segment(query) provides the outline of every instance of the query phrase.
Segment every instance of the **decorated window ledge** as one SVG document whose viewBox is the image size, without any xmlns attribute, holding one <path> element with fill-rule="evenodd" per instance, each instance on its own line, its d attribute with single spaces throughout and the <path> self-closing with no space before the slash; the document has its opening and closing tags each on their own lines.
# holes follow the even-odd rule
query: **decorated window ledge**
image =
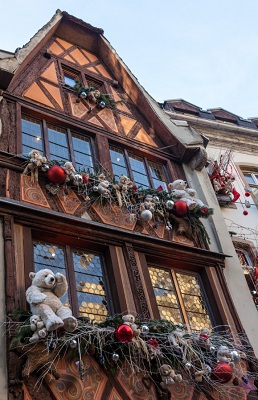
<svg viewBox="0 0 258 400">
<path fill-rule="evenodd" d="M 128 215 L 128 223 L 133 224 L 137 222 L 141 224 L 148 223 L 152 223 L 154 229 L 158 229 L 158 226 L 163 225 L 167 231 L 173 230 L 174 223 L 179 224 L 178 232 L 187 236 L 192 239 L 197 238 L 202 239 L 204 243 L 209 242 L 209 237 L 199 218 L 208 218 L 214 211 L 197 198 L 195 189 L 188 188 L 186 183 L 183 179 L 178 179 L 173 182 L 168 184 L 168 191 L 163 190 L 161 186 L 156 189 L 144 189 L 135 185 L 128 177 L 123 175 L 119 177 L 119 181 L 115 182 L 115 178 L 101 168 L 95 174 L 86 172 L 77 172 L 70 161 L 62 163 L 47 160 L 45 157 L 41 156 L 39 150 L 32 150 L 29 154 L 30 159 L 23 173 L 30 176 L 32 184 L 37 184 L 39 171 L 45 173 L 47 181 L 46 188 L 53 196 L 61 190 L 65 191 L 71 189 L 84 199 L 86 208 L 95 207 L 95 209 L 103 209 L 109 205 L 110 209 L 115 206 L 117 210 L 121 210 Z M 107 208 L 104 212 L 108 212 Z"/>
<path fill-rule="evenodd" d="M 250 188 L 246 187 L 243 188 L 244 191 L 245 201 L 243 202 L 240 201 L 241 194 L 236 189 L 234 185 L 235 177 L 232 171 L 230 160 L 230 152 L 228 155 L 226 152 L 225 156 L 221 155 L 219 161 L 214 161 L 209 164 L 208 169 L 208 174 L 219 203 L 222 206 L 229 206 L 237 202 L 241 203 L 243 207 L 243 215 L 247 216 L 248 214 L 247 208 L 252 207 L 248 199 L 251 193 Z"/>
<path fill-rule="evenodd" d="M 120 103 L 124 103 L 127 101 L 125 100 L 114 101 L 112 94 L 105 94 L 100 91 L 95 85 L 94 87 L 94 83 L 89 83 L 88 87 L 86 89 L 84 86 L 82 82 L 77 80 L 75 82 L 74 89 L 77 94 L 78 98 L 77 101 L 79 102 L 82 100 L 86 100 L 93 105 L 95 105 L 99 108 L 102 109 L 106 107 L 112 108 L 116 108 L 116 104 Z"/>
<path fill-rule="evenodd" d="M 173 390 L 174 385 L 193 385 L 206 394 L 219 393 L 225 400 L 228 388 L 236 386 L 247 392 L 258 387 L 257 361 L 253 356 L 245 336 L 240 334 L 233 335 L 227 327 L 221 327 L 210 329 L 204 327 L 199 331 L 192 331 L 186 326 L 177 324 L 168 320 L 151 320 L 145 321 L 137 318 L 132 314 L 109 316 L 103 323 L 97 323 L 86 316 L 76 319 L 68 306 L 62 303 L 60 299 L 67 291 L 68 283 L 64 275 L 48 269 L 42 269 L 36 272 L 30 272 L 29 276 L 32 281 L 26 292 L 26 298 L 32 314 L 16 309 L 7 323 L 7 331 L 11 337 L 11 349 L 23 355 L 22 377 L 28 377 L 34 372 L 40 372 L 39 383 L 49 374 L 56 380 L 61 378 L 55 366 L 60 358 L 67 356 L 74 364 L 82 381 L 86 380 L 86 366 L 83 361 L 85 356 L 93 356 L 102 369 L 116 375 L 117 371 L 126 368 L 129 375 L 142 376 L 142 382 L 151 388 L 152 384 L 157 390 L 165 392 Z"/>
<path fill-rule="evenodd" d="M 8 321 L 7 325 L 11 328 L 16 327 L 12 340 L 12 349 L 22 355 L 24 361 L 22 373 L 24 378 L 35 372 L 40 371 L 39 385 L 48 373 L 54 379 L 58 380 L 61 376 L 54 366 L 60 358 L 67 356 L 72 359 L 78 372 L 78 376 L 83 382 L 86 378 L 86 366 L 83 361 L 85 356 L 92 356 L 104 371 L 106 370 L 116 375 L 119 370 L 127 371 L 128 375 L 142 376 L 142 383 L 148 385 L 148 390 L 153 386 L 160 392 L 172 391 L 175 386 L 196 386 L 198 390 L 206 395 L 219 395 L 224 399 L 228 399 L 227 394 L 233 390 L 247 393 L 257 389 L 258 383 L 257 361 L 252 355 L 249 345 L 241 346 L 241 339 L 246 343 L 244 335 L 232 335 L 228 327 L 222 327 L 214 328 L 212 332 L 204 327 L 200 332 L 187 330 L 185 326 L 175 324 L 165 320 L 155 320 L 143 321 L 129 314 L 108 317 L 106 321 L 100 324 L 91 322 L 86 318 L 78 318 L 78 328 L 72 332 L 66 332 L 62 328 L 50 332 L 44 331 L 44 325 L 39 330 L 32 325 L 37 321 L 31 317 L 23 322 Z M 25 313 L 18 311 L 24 317 Z"/>
</svg>

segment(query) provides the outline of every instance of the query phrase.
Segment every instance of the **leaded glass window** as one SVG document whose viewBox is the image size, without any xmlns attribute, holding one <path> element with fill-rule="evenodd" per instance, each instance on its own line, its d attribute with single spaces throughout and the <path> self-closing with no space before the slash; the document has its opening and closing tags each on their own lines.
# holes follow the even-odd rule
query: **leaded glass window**
<svg viewBox="0 0 258 400">
<path fill-rule="evenodd" d="M 64 304 L 70 306 L 73 310 L 74 314 L 80 316 L 87 317 L 93 320 L 100 321 L 105 320 L 108 314 L 108 303 L 106 297 L 103 272 L 104 268 L 103 260 L 101 255 L 84 250 L 72 249 L 67 246 L 62 246 L 50 243 L 38 241 L 34 241 L 34 264 L 35 272 L 45 268 L 50 269 L 55 273 L 59 272 L 66 276 L 69 284 L 69 292 L 61 300 Z M 75 297 L 77 299 L 76 304 L 72 304 Z M 67 254 L 72 265 L 68 264 Z M 72 293 L 76 293 L 76 296 L 72 296 Z M 72 286 L 74 281 L 74 288 Z"/>
<path fill-rule="evenodd" d="M 212 326 L 210 317 L 208 313 L 203 290 L 201 287 L 201 283 L 198 275 L 191 274 L 168 269 L 164 269 L 151 266 L 149 269 L 150 276 L 158 308 L 160 313 L 160 317 L 176 324 L 180 323 L 185 324 L 194 330 L 199 330 L 205 327 L 210 329 Z"/>
</svg>

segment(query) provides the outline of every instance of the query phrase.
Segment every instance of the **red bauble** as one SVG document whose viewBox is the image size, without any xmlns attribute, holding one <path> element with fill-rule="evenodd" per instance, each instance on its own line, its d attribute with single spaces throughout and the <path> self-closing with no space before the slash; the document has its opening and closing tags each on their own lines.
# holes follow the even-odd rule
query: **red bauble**
<svg viewBox="0 0 258 400">
<path fill-rule="evenodd" d="M 255 282 L 258 278 L 258 267 L 255 267 L 254 270 L 254 276 Z"/>
<path fill-rule="evenodd" d="M 174 214 L 179 217 L 185 216 L 187 213 L 187 206 L 186 202 L 182 201 L 183 200 L 179 200 L 175 202 L 173 210 Z"/>
<path fill-rule="evenodd" d="M 233 375 L 232 367 L 227 363 L 225 362 L 218 362 L 213 369 L 211 376 L 211 379 L 219 382 L 220 383 L 226 383 L 230 381 Z"/>
<path fill-rule="evenodd" d="M 244 216 L 248 215 L 248 211 L 246 210 L 244 210 L 243 213 Z"/>
<path fill-rule="evenodd" d="M 250 192 L 246 191 L 248 192 L 245 192 L 245 196 L 248 197 L 250 196 Z"/>
<path fill-rule="evenodd" d="M 47 174 L 49 181 L 54 184 L 60 184 L 64 182 L 66 178 L 66 174 L 64 169 L 60 166 L 55 165 L 48 169 Z"/>
<path fill-rule="evenodd" d="M 115 331 L 115 335 L 118 341 L 122 343 L 126 343 L 132 341 L 132 340 L 134 336 L 133 330 L 129 325 L 123 324 L 122 323 Z"/>
</svg>

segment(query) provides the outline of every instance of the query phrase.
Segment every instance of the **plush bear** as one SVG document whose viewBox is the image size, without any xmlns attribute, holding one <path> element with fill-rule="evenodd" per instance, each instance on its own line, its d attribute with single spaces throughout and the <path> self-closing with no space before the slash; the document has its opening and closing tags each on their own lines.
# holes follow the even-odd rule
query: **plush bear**
<svg viewBox="0 0 258 400">
<path fill-rule="evenodd" d="M 110 184 L 108 180 L 101 180 L 98 185 L 97 189 L 98 193 L 102 195 L 103 197 L 108 199 L 109 198 L 111 197 L 111 193 L 109 189 L 108 189 Z"/>
<path fill-rule="evenodd" d="M 41 319 L 38 315 L 32 315 L 30 318 L 30 328 L 33 332 L 33 334 L 31 338 L 29 340 L 30 343 L 36 343 L 39 339 L 44 338 L 48 335 L 48 333 L 43 321 Z"/>
<path fill-rule="evenodd" d="M 46 157 L 41 156 L 40 151 L 35 149 L 33 149 L 28 155 L 30 158 L 30 160 L 23 172 L 25 175 L 29 173 L 31 174 L 31 181 L 33 184 L 38 182 L 38 168 L 43 166 L 43 165 L 47 163 L 47 161 Z"/>
<path fill-rule="evenodd" d="M 72 163 L 72 162 L 69 162 L 69 161 L 64 164 L 63 169 L 65 170 L 66 174 L 66 178 L 65 182 L 73 181 L 75 177 L 76 171 Z"/>
<path fill-rule="evenodd" d="M 88 92 L 87 95 L 88 100 L 92 103 L 95 104 L 97 103 L 101 96 L 101 94 L 99 90 L 92 90 Z"/>
<path fill-rule="evenodd" d="M 209 329 L 207 328 L 202 328 L 196 340 L 197 343 L 202 347 L 207 349 L 207 350 L 209 349 L 211 345 L 210 341 L 210 337 L 211 333 Z"/>
<path fill-rule="evenodd" d="M 179 200 L 184 201 L 187 205 L 188 210 L 193 210 L 196 206 L 197 205 L 195 200 L 191 198 L 190 194 L 187 192 L 186 187 L 187 189 L 187 184 L 184 180 L 178 179 L 173 182 L 168 184 L 168 186 L 171 190 L 171 196 L 173 201 L 175 201 Z"/>
<path fill-rule="evenodd" d="M 182 381 L 182 377 L 180 374 L 176 374 L 174 370 L 171 366 L 167 364 L 163 364 L 159 369 L 160 374 L 162 379 L 162 381 L 159 385 L 163 388 L 162 389 L 170 391 L 171 387 L 177 382 L 181 382 Z"/>
<path fill-rule="evenodd" d="M 206 364 L 202 364 L 202 369 L 200 370 L 195 371 L 194 375 L 196 383 L 197 382 L 201 382 L 203 381 L 203 377 L 208 377 L 211 373 L 212 370 L 210 366 Z"/>
<path fill-rule="evenodd" d="M 30 306 L 32 314 L 37 315 L 41 318 L 48 332 L 58 329 L 60 327 L 64 327 L 65 331 L 71 332 L 75 330 L 77 326 L 77 321 L 75 317 L 73 317 L 70 308 L 63 305 L 60 299 L 67 291 L 68 284 L 65 276 L 60 273 L 54 274 L 50 269 L 43 269 L 36 272 L 30 272 L 29 276 L 32 281 L 31 285 L 26 292 L 26 298 Z"/>
<path fill-rule="evenodd" d="M 118 183 L 113 185 L 114 190 L 115 189 L 119 207 L 122 207 L 123 203 L 122 202 L 122 195 L 126 195 L 127 194 L 129 189 L 133 187 L 133 183 L 127 176 L 123 175 L 122 174 L 119 178 L 119 182 Z"/>
<path fill-rule="evenodd" d="M 217 355 L 217 361 L 220 362 L 225 362 L 230 363 L 231 361 L 231 353 L 228 347 L 223 345 L 222 345 L 218 348 Z"/>
<path fill-rule="evenodd" d="M 124 324 L 129 325 L 132 329 L 135 337 L 139 336 L 140 332 L 140 331 L 135 323 L 135 317 L 133 315 L 129 314 L 128 314 L 122 317 L 122 319 Z"/>
</svg>

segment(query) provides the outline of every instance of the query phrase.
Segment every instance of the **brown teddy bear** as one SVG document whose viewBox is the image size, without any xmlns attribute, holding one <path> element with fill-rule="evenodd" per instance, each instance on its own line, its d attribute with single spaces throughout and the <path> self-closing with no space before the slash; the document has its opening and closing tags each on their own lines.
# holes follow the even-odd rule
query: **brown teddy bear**
<svg viewBox="0 0 258 400">
<path fill-rule="evenodd" d="M 160 374 L 162 379 L 162 381 L 160 384 L 161 388 L 165 390 L 171 391 L 171 387 L 177 382 L 181 382 L 182 381 L 182 377 L 181 374 L 176 374 L 174 370 L 171 366 L 167 364 L 163 364 L 159 369 Z"/>
</svg>

